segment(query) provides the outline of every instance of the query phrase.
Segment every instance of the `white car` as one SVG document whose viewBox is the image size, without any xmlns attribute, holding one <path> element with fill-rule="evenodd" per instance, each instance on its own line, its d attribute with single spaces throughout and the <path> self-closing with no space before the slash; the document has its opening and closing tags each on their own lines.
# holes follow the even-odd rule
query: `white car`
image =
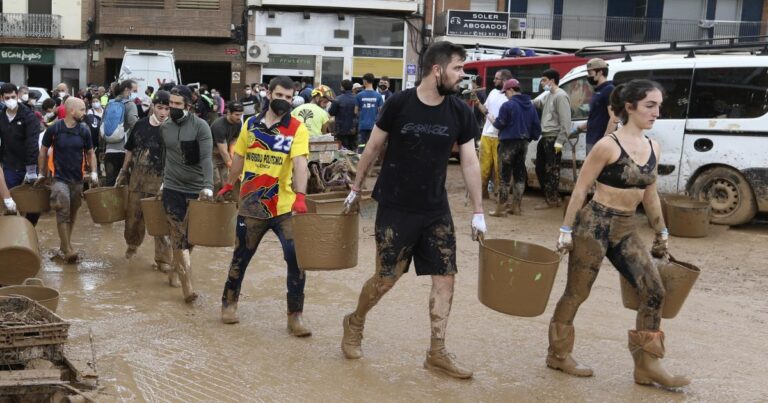
<svg viewBox="0 0 768 403">
<path fill-rule="evenodd" d="M 38 99 L 36 103 L 36 106 L 38 110 L 40 109 L 44 100 L 50 98 L 49 92 L 46 88 L 40 87 L 28 87 L 29 93 L 31 94 L 35 93 L 34 94 L 38 96 Z"/>
</svg>

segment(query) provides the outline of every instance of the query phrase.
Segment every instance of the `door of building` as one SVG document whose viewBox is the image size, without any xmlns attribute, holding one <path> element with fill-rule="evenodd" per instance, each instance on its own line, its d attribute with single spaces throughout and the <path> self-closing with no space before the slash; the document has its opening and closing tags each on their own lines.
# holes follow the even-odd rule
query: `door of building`
<svg viewBox="0 0 768 403">
<path fill-rule="evenodd" d="M 40 87 L 48 89 L 46 90 L 51 90 L 53 85 L 53 66 L 49 65 L 26 65 L 26 85 L 33 87 Z"/>
<path fill-rule="evenodd" d="M 341 82 L 343 78 L 343 73 L 344 57 L 323 57 L 322 62 L 322 73 L 321 78 L 322 84 L 326 85 L 334 91 L 334 95 L 340 93 L 341 89 Z"/>
</svg>

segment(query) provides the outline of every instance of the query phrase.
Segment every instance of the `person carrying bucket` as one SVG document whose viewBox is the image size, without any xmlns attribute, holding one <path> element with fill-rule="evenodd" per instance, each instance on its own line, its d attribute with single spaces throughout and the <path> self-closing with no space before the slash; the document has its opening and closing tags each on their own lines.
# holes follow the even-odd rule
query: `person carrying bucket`
<svg viewBox="0 0 768 403">
<path fill-rule="evenodd" d="M 362 358 L 361 342 L 366 315 L 408 269 L 413 259 L 417 275 L 430 275 L 432 282 L 429 303 L 431 342 L 423 367 L 458 378 L 469 378 L 474 374 L 458 362 L 445 348 L 446 326 L 452 303 L 455 275 L 457 271 L 455 233 L 445 185 L 448 160 L 454 143 L 459 143 L 461 167 L 474 210 L 471 224 L 473 235 L 486 232 L 482 201 L 480 168 L 473 140 L 479 132 L 472 110 L 457 95 L 464 73 L 463 68 L 466 52 L 463 47 L 447 42 L 436 42 L 425 52 L 421 83 L 418 87 L 396 93 L 387 99 L 358 165 L 358 174 L 345 203 L 345 212 L 350 213 L 359 209 L 360 190 L 370 168 L 387 141 L 381 172 L 373 192 L 378 205 L 375 227 L 376 255 L 376 273 L 363 285 L 355 311 L 344 317 L 341 349 L 348 359 Z"/>
<path fill-rule="evenodd" d="M 210 129 L 206 121 L 197 117 L 192 111 L 192 92 L 187 86 L 177 85 L 171 89 L 168 103 L 170 119 L 160 126 L 161 134 L 165 151 L 163 180 L 161 196 L 170 228 L 171 245 L 173 252 L 173 269 L 169 274 L 169 282 L 172 287 L 176 285 L 175 275 L 179 277 L 185 302 L 192 303 L 199 297 L 193 288 L 190 254 L 192 247 L 187 238 L 187 212 L 189 201 L 195 199 L 209 201 L 213 201 L 213 171 L 212 156 L 213 141 Z"/>
<path fill-rule="evenodd" d="M 128 134 L 128 138 L 125 147 L 126 153 L 123 165 L 119 172 L 115 181 L 115 188 L 128 183 L 126 222 L 124 232 L 124 237 L 127 244 L 126 259 L 131 259 L 143 241 L 145 234 L 145 224 L 140 202 L 142 198 L 157 197 L 163 178 L 164 163 L 163 158 L 163 143 L 161 135 L 161 125 L 167 120 L 170 110 L 170 93 L 161 89 L 155 94 L 150 115 L 137 121 Z M 169 236 L 155 236 L 154 240 L 155 248 L 154 257 L 155 261 L 154 267 L 165 273 L 171 273 L 172 254 Z M 178 279 L 174 274 L 171 278 L 174 286 L 179 287 Z"/>
<path fill-rule="evenodd" d="M 47 161 L 49 148 L 53 148 L 53 159 L 55 170 L 50 197 L 51 208 L 56 212 L 57 227 L 60 240 L 60 251 L 62 256 L 67 263 L 76 263 L 79 254 L 72 248 L 71 237 L 77 214 L 82 202 L 83 180 L 83 164 L 86 157 L 90 171 L 88 177 L 91 187 L 98 187 L 98 176 L 96 170 L 96 158 L 92 143 L 90 131 L 84 123 L 86 111 L 84 102 L 80 98 L 70 97 L 64 102 L 66 116 L 47 129 L 43 137 L 38 159 L 38 168 L 41 175 L 34 183 L 35 187 L 43 186 L 50 178 Z"/>
<path fill-rule="evenodd" d="M 658 270 L 650 257 L 667 257 L 668 232 L 662 214 L 656 185 L 657 167 L 661 152 L 657 142 L 644 136 L 642 131 L 651 129 L 660 115 L 660 109 L 663 99 L 663 90 L 659 83 L 647 80 L 634 80 L 616 87 L 610 98 L 610 105 L 614 114 L 621 118 L 624 127 L 598 141 L 588 156 L 573 191 L 557 244 L 557 249 L 562 253 L 570 251 L 566 289 L 556 306 L 549 328 L 549 348 L 546 360 L 547 366 L 577 376 L 593 376 L 591 369 L 575 361 L 571 354 L 575 337 L 573 322 L 578 308 L 586 299 L 599 271 L 603 258 L 607 257 L 625 279 L 637 290 L 640 299 L 635 330 L 628 331 L 628 346 L 635 363 L 634 376 L 635 383 L 647 385 L 656 384 L 669 388 L 682 387 L 690 383 L 686 377 L 670 375 L 662 366 L 660 360 L 665 355 L 664 334 L 660 329 L 661 313 L 665 292 Z M 643 244 L 637 231 L 634 216 L 637 206 L 641 203 L 656 234 L 650 253 Z M 584 207 L 585 196 L 594 184 L 594 198 Z"/>
<path fill-rule="evenodd" d="M 237 221 L 236 244 L 227 279 L 223 290 L 221 318 L 224 323 L 231 324 L 238 323 L 237 307 L 242 283 L 247 267 L 267 231 L 271 230 L 279 238 L 287 266 L 287 326 L 290 333 L 297 337 L 311 336 L 311 330 L 303 319 L 305 275 L 298 267 L 293 237 L 291 213 L 302 214 L 307 212 L 305 197 L 308 176 L 309 132 L 305 124 L 290 114 L 290 103 L 293 97 L 293 82 L 289 77 L 279 76 L 270 80 L 268 96 L 270 100 L 269 109 L 248 119 L 242 127 L 235 146 L 232 167 L 226 182 L 216 197 L 230 196 L 235 183 L 242 174 L 241 198 Z"/>
</svg>

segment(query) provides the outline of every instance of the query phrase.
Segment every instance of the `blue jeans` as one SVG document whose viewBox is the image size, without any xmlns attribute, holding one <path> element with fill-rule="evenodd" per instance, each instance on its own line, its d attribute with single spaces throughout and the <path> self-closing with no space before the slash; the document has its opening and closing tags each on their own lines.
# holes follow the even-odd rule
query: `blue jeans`
<svg viewBox="0 0 768 403">
<path fill-rule="evenodd" d="M 242 282 L 248 265 L 255 253 L 261 240 L 268 230 L 272 230 L 276 235 L 281 243 L 285 260 L 287 264 L 287 291 L 288 313 L 301 312 L 303 308 L 305 277 L 304 273 L 298 268 L 292 231 L 291 213 L 287 213 L 268 219 L 259 219 L 238 215 L 236 233 L 236 243 L 231 264 L 222 297 L 222 302 L 225 306 L 238 301 Z"/>
<path fill-rule="evenodd" d="M 7 186 L 9 190 L 14 187 L 21 185 L 23 183 L 26 173 L 26 169 L 16 170 L 3 168 L 4 178 Z M 24 216 L 34 225 L 36 225 L 39 219 L 40 215 L 39 213 L 28 213 Z"/>
<path fill-rule="evenodd" d="M 364 149 L 364 148 L 370 137 L 372 130 L 366 130 L 360 129 L 358 135 L 358 153 L 362 153 Z"/>
</svg>

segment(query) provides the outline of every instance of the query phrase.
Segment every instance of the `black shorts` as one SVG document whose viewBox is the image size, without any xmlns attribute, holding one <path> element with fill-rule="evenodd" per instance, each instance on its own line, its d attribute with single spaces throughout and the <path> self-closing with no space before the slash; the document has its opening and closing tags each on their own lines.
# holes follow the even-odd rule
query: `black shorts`
<svg viewBox="0 0 768 403">
<path fill-rule="evenodd" d="M 377 252 L 377 273 L 382 277 L 394 277 L 408 271 L 411 261 L 414 260 L 416 275 L 449 275 L 457 273 L 456 258 L 456 242 L 452 218 L 449 210 L 432 213 L 414 213 L 378 205 L 375 226 L 375 236 Z"/>
</svg>

